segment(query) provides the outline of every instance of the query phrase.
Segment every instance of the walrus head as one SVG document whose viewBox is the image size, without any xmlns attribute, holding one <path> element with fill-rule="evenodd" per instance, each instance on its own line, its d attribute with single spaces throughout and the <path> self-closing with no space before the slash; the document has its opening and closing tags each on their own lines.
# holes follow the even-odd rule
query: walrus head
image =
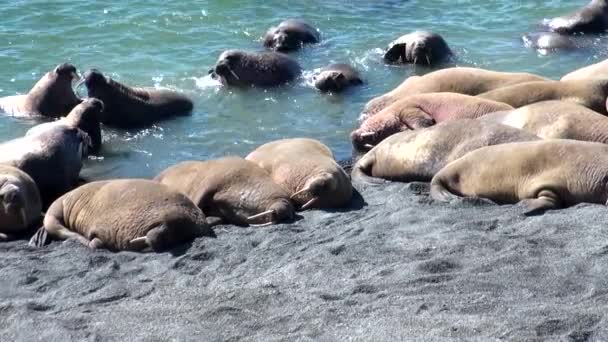
<svg viewBox="0 0 608 342">
<path fill-rule="evenodd" d="M 248 224 L 252 226 L 265 226 L 282 222 L 289 221 L 293 220 L 294 216 L 294 208 L 291 202 L 285 199 L 279 199 L 267 208 L 268 210 L 249 217 L 247 219 Z"/>
<path fill-rule="evenodd" d="M 7 222 L 2 223 L 16 225 L 23 227 L 28 225 L 27 214 L 25 208 L 25 196 L 23 192 L 19 187 L 12 183 L 6 178 L 0 179 L 0 199 L 2 215 L 6 218 L 13 218 Z"/>
<path fill-rule="evenodd" d="M 46 73 L 34 86 L 28 93 L 28 98 L 34 111 L 44 116 L 55 117 L 65 116 L 72 109 L 81 102 L 74 92 L 72 86 L 73 81 L 79 79 L 76 67 L 68 63 L 64 63 L 57 66 L 51 71 Z"/>
<path fill-rule="evenodd" d="M 327 172 L 321 172 L 308 179 L 303 188 L 291 195 L 291 199 L 296 201 L 299 203 L 304 202 L 299 209 L 304 210 L 313 208 L 334 207 L 333 202 L 339 202 L 343 199 L 336 196 L 340 186 L 338 178 Z"/>
<path fill-rule="evenodd" d="M 65 119 L 67 124 L 72 127 L 78 128 L 83 131 L 88 135 L 88 145 L 90 153 L 97 153 L 101 146 L 102 141 L 101 134 L 101 127 L 100 123 L 105 119 L 104 112 L 104 105 L 102 101 L 95 98 L 87 98 L 72 110 Z"/>
<path fill-rule="evenodd" d="M 388 63 L 409 63 L 423 65 L 431 65 L 440 61 L 444 58 L 452 54 L 452 53 L 444 39 L 440 35 L 425 31 L 416 31 L 398 39 L 390 44 L 385 53 L 384 58 Z"/>
<path fill-rule="evenodd" d="M 315 81 L 315 87 L 324 92 L 328 92 L 330 91 L 335 92 L 340 91 L 348 86 L 349 82 L 343 73 L 333 70 L 331 71 L 324 71 L 319 74 L 312 79 Z"/>
<path fill-rule="evenodd" d="M 277 31 L 272 38 L 272 49 L 279 52 L 287 52 L 299 49 L 302 45 L 302 42 L 294 35 L 290 35 L 283 31 Z"/>
<path fill-rule="evenodd" d="M 370 117 L 362 123 L 360 128 L 351 133 L 351 140 L 354 148 L 359 152 L 364 152 L 368 151 L 387 137 L 396 133 L 409 129 L 400 119 L 398 115 L 392 115 L 388 114 L 384 115 L 384 111 L 371 117 Z"/>
<path fill-rule="evenodd" d="M 222 84 L 227 85 L 234 85 L 240 83 L 240 78 L 236 71 L 238 63 L 240 63 L 243 56 L 243 52 L 236 50 L 229 50 L 222 53 L 218 59 L 213 69 L 209 70 L 209 74 L 211 74 L 214 79 L 218 79 Z"/>
</svg>

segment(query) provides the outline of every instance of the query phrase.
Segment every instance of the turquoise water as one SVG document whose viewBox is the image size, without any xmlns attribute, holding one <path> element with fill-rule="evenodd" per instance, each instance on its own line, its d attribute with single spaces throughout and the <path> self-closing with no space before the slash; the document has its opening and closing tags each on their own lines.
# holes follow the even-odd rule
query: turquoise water
<svg viewBox="0 0 608 342">
<path fill-rule="evenodd" d="M 528 71 L 556 79 L 570 70 L 607 58 L 606 43 L 598 41 L 596 48 L 581 51 L 543 55 L 522 45 L 521 35 L 536 29 L 535 24 L 545 18 L 568 12 L 582 5 L 585 1 L 449 1 L 445 0 L 403 1 L 336 1 L 232 1 L 103 1 L 4 1 L 0 3 L 0 96 L 25 93 L 41 75 L 61 62 L 70 61 L 81 71 L 94 67 L 129 85 L 168 87 L 182 91 L 195 100 L 193 116 L 163 122 L 149 129 L 128 132 L 108 129 L 104 131 L 105 153 L 102 158 L 89 160 L 85 175 L 101 178 L 152 176 L 171 164 L 188 159 L 205 159 L 230 154 L 245 155 L 261 143 L 280 138 L 302 136 L 317 138 L 331 147 L 338 159 L 350 156 L 349 132 L 357 126 L 357 118 L 362 107 L 370 99 L 393 88 L 409 75 L 427 73 L 429 68 L 385 66 L 382 62 L 382 49 L 394 38 L 415 29 L 429 29 L 442 34 L 458 56 L 457 65 L 475 66 L 504 71 Z M 207 71 L 224 49 L 261 50 L 261 37 L 270 26 L 290 17 L 303 18 L 319 28 L 323 42 L 294 54 L 305 70 L 305 76 L 293 85 L 270 90 L 231 90 L 222 88 L 207 77 Z M 364 86 L 339 96 L 324 95 L 309 86 L 307 79 L 314 70 L 332 62 L 350 62 L 358 68 L 367 82 Z M 0 133 L 4 141 L 19 136 L 36 122 L 0 116 Z"/>
</svg>

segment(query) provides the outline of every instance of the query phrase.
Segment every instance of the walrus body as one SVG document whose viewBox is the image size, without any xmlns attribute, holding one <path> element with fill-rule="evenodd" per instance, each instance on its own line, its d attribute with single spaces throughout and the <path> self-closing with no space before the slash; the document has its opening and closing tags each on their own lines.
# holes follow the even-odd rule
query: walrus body
<svg viewBox="0 0 608 342">
<path fill-rule="evenodd" d="M 360 151 L 365 151 L 374 146 L 392 134 L 407 130 L 414 130 L 428 127 L 440 122 L 459 119 L 473 119 L 489 113 L 512 109 L 514 108 L 506 104 L 477 97 L 455 93 L 430 93 L 409 96 L 391 104 L 378 113 L 362 122 L 360 127 L 351 133 L 351 140 L 355 148 Z"/>
<path fill-rule="evenodd" d="M 536 103 L 510 111 L 492 113 L 479 119 L 480 120 L 499 123 L 528 131 L 544 139 L 570 139 L 608 143 L 608 117 L 607 117 L 578 104 L 564 101 L 546 101 Z"/>
<path fill-rule="evenodd" d="M 12 166 L 0 164 L 0 241 L 4 241 L 9 240 L 22 233 L 29 228 L 40 219 L 42 210 L 41 201 L 38 189 L 32 178 L 22 171 Z"/>
<path fill-rule="evenodd" d="M 287 190 L 296 204 L 303 210 L 311 208 L 336 208 L 348 205 L 352 197 L 352 185 L 346 173 L 336 162 L 330 149 L 317 140 L 304 138 L 294 138 L 275 141 L 262 145 L 248 155 L 246 159 L 254 162 L 269 172 L 273 180 Z"/>
<path fill-rule="evenodd" d="M 209 72 L 213 78 L 218 79 L 224 86 L 240 86 L 275 87 L 291 81 L 297 78 L 301 73 L 301 68 L 297 61 L 282 53 L 276 52 L 251 53 L 238 50 L 229 50 L 222 53 L 218 59 L 215 66 Z"/>
<path fill-rule="evenodd" d="M 477 95 L 495 89 L 525 82 L 547 80 L 543 77 L 527 73 L 511 73 L 486 70 L 477 68 L 459 67 L 454 67 L 440 70 L 429 73 L 423 76 L 412 76 L 407 79 L 396 88 L 389 92 L 373 99 L 366 104 L 360 118 L 361 122 L 369 116 L 373 115 L 391 104 L 407 96 L 424 93 L 443 92 L 450 92 L 468 95 Z"/>
<path fill-rule="evenodd" d="M 101 100 L 104 105 L 104 114 L 102 120 L 104 124 L 121 128 L 136 128 L 146 126 L 162 120 L 177 116 L 189 115 L 193 108 L 193 101 L 186 96 L 171 90 L 148 87 L 144 88 L 129 87 L 110 78 L 106 78 L 100 71 L 93 69 L 85 73 L 83 81 L 87 88 L 88 96 Z"/>
<path fill-rule="evenodd" d="M 90 248 L 105 248 L 113 251 L 128 250 L 140 251 L 148 247 L 155 251 L 162 251 L 200 236 L 207 235 L 213 236 L 213 231 L 206 225 L 204 213 L 184 195 L 170 189 L 166 186 L 153 181 L 140 179 L 122 179 L 120 180 L 98 181 L 86 184 L 58 198 L 49 208 L 45 215 L 43 230 L 51 236 L 58 239 L 74 238 Z M 43 231 L 39 233 L 29 243 L 40 246 L 44 243 Z"/>
<path fill-rule="evenodd" d="M 572 50 L 584 44 L 576 41 L 574 37 L 559 34 L 552 32 L 539 32 L 535 33 L 531 33 L 521 36 L 525 46 L 539 50 L 539 52 L 546 52 L 558 50 Z"/>
<path fill-rule="evenodd" d="M 416 181 L 430 181 L 437 172 L 450 162 L 459 158 L 469 152 L 485 146 L 514 142 L 541 140 L 531 133 L 500 124 L 471 119 L 463 119 L 438 124 L 434 126 L 414 131 L 401 132 L 391 136 L 365 154 L 354 166 L 352 174 L 353 180 L 359 179 L 365 181 L 376 182 L 373 178 L 381 178 L 386 180 L 407 182 Z"/>
<path fill-rule="evenodd" d="M 471 152 L 449 164 L 437 173 L 431 182 L 431 197 L 439 201 L 448 201 L 457 197 L 475 197 L 488 199 L 500 204 L 523 202 L 528 206 L 527 214 L 535 214 L 547 210 L 570 206 L 583 202 L 605 204 L 608 199 L 608 145 L 594 142 L 555 139 L 530 142 L 522 142 L 497 145 L 481 148 Z"/>
<path fill-rule="evenodd" d="M 608 59 L 604 59 L 606 60 L 581 68 L 573 71 L 565 75 L 561 79 L 561 81 L 586 79 L 593 78 L 608 78 Z"/>
<path fill-rule="evenodd" d="M 186 161 L 170 167 L 159 174 L 155 180 L 169 187 L 186 195 L 204 212 L 207 217 L 212 216 L 218 217 L 226 222 L 239 225 L 260 224 L 272 224 L 293 218 L 294 208 L 290 201 L 290 194 L 277 184 L 273 182 L 269 174 L 255 163 L 239 157 L 225 157 L 216 160 L 202 161 Z"/>
<path fill-rule="evenodd" d="M 384 56 L 385 61 L 391 63 L 434 65 L 444 61 L 452 55 L 452 52 L 443 38 L 438 34 L 427 31 L 414 31 L 414 32 L 404 35 L 389 44 Z"/>
<path fill-rule="evenodd" d="M 59 196 L 72 189 L 78 184 L 79 174 L 83 164 L 83 159 L 87 157 L 90 140 L 87 134 L 77 128 L 72 128 L 64 126 L 58 126 L 39 133 L 8 141 L 0 144 L 0 162 L 16 167 L 28 174 L 36 182 L 45 207 Z"/>
<path fill-rule="evenodd" d="M 562 34 L 593 33 L 600 33 L 605 32 L 608 27 L 608 2 L 605 0 L 592 0 L 583 8 L 567 16 L 550 19 L 544 21 L 544 25 L 548 27 L 552 31 Z"/>
<path fill-rule="evenodd" d="M 90 98 L 84 100 L 81 104 L 77 105 L 65 118 L 58 120 L 37 125 L 31 128 L 26 132 L 26 136 L 30 136 L 38 134 L 44 131 L 51 130 L 58 126 L 64 126 L 70 128 L 78 128 L 87 133 L 91 141 L 91 145 L 89 151 L 90 154 L 97 154 L 101 147 L 102 141 L 100 120 L 103 110 L 103 103 L 95 98 Z"/>
<path fill-rule="evenodd" d="M 315 87 L 324 92 L 341 92 L 349 87 L 364 84 L 357 70 L 348 64 L 337 63 L 335 64 L 331 64 L 321 70 L 318 74 L 313 77 Z"/>
<path fill-rule="evenodd" d="M 0 98 L 0 111 L 15 116 L 35 116 L 58 117 L 67 115 L 81 100 L 74 93 L 72 87 L 72 81 L 78 78 L 77 70 L 73 65 L 65 63 L 57 66 L 54 70 L 46 73 L 33 87 L 27 94 L 11 96 Z"/>
<path fill-rule="evenodd" d="M 266 34 L 263 43 L 265 47 L 281 52 L 287 52 L 300 49 L 305 44 L 309 44 L 318 43 L 320 40 L 320 34 L 313 26 L 301 20 L 293 19 L 282 21 L 277 27 L 270 28 Z"/>
</svg>

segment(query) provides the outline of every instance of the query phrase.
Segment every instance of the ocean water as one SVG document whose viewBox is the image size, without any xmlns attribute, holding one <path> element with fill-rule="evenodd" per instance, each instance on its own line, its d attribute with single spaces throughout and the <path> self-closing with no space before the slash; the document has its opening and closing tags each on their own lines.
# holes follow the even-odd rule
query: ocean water
<svg viewBox="0 0 608 342">
<path fill-rule="evenodd" d="M 136 131 L 104 129 L 105 152 L 102 157 L 89 160 L 83 173 L 92 178 L 151 177 L 168 166 L 183 160 L 212 158 L 232 154 L 244 156 L 257 146 L 271 140 L 289 137 L 313 137 L 330 146 L 338 160 L 350 156 L 349 134 L 357 125 L 357 118 L 364 104 L 370 99 L 392 89 L 410 75 L 427 73 L 432 69 L 409 66 L 387 66 L 382 61 L 382 50 L 392 39 L 416 29 L 428 29 L 442 34 L 457 55 L 456 65 L 480 67 L 504 71 L 527 71 L 556 79 L 571 70 L 607 58 L 606 42 L 600 38 L 591 48 L 570 52 L 543 54 L 523 46 L 521 34 L 537 31 L 540 20 L 562 14 L 582 6 L 586 1 L 440 0 L 401 1 L 394 0 L 350 1 L 328 0 L 204 1 L 114 1 L 17 0 L 0 2 L 0 97 L 24 93 L 46 72 L 61 62 L 72 62 L 81 72 L 94 67 L 128 85 L 166 87 L 182 91 L 194 99 L 195 109 L 191 116 L 166 121 L 149 128 Z M 252 89 L 240 90 L 222 88 L 207 76 L 207 72 L 222 51 L 229 49 L 262 50 L 261 38 L 268 28 L 287 18 L 303 18 L 319 28 L 323 42 L 293 54 L 305 69 L 304 76 L 294 84 L 269 90 Z M 309 78 L 314 70 L 333 62 L 349 62 L 360 70 L 367 84 L 340 95 L 321 94 L 309 85 Z M 37 121 L 0 116 L 0 135 L 4 141 L 20 136 Z"/>
</svg>

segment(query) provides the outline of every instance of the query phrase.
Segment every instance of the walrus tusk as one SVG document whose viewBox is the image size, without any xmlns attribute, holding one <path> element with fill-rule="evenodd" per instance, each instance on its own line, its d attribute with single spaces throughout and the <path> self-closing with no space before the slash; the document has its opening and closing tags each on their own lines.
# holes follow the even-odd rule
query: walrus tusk
<svg viewBox="0 0 608 342">
<path fill-rule="evenodd" d="M 430 59 L 428 55 L 424 55 L 426 56 L 426 58 L 428 65 L 431 65 Z"/>
<path fill-rule="evenodd" d="M 370 149 L 374 147 L 374 145 L 368 144 L 364 144 L 364 147 L 369 148 L 370 148 Z"/>
<path fill-rule="evenodd" d="M 360 137 L 366 137 L 373 136 L 377 133 L 373 132 L 364 132 L 360 134 Z"/>
<path fill-rule="evenodd" d="M 81 77 L 74 87 L 74 92 L 77 94 L 79 90 L 85 82 L 85 78 L 83 77 Z"/>
<path fill-rule="evenodd" d="M 21 208 L 20 213 L 21 218 L 23 226 L 27 226 L 28 222 L 27 221 L 27 214 L 25 208 Z"/>
<path fill-rule="evenodd" d="M 233 76 L 238 80 L 240 80 L 240 78 L 238 76 L 232 69 L 228 68 L 228 69 Z"/>
<path fill-rule="evenodd" d="M 314 198 L 313 198 L 303 205 L 301 206 L 301 210 L 306 210 L 311 208 L 318 200 L 318 198 L 316 197 Z"/>
<path fill-rule="evenodd" d="M 310 191 L 310 187 L 305 187 L 307 188 L 304 188 L 296 192 L 290 196 L 290 199 L 292 199 L 301 194 L 306 192 Z"/>
<path fill-rule="evenodd" d="M 251 227 L 264 227 L 269 226 L 274 224 L 273 220 L 272 222 L 271 220 L 270 222 L 262 224 L 250 224 Z"/>
<path fill-rule="evenodd" d="M 147 245 L 148 245 L 147 237 L 140 237 L 138 238 L 132 239 L 130 242 L 130 244 L 135 244 L 143 242 Z"/>
<path fill-rule="evenodd" d="M 413 63 L 415 66 L 417 63 L 417 57 L 415 57 Z"/>
<path fill-rule="evenodd" d="M 251 216 L 246 219 L 249 221 L 254 220 L 261 217 L 265 216 L 274 212 L 274 210 L 268 210 L 261 213 L 254 215 Z"/>
</svg>

